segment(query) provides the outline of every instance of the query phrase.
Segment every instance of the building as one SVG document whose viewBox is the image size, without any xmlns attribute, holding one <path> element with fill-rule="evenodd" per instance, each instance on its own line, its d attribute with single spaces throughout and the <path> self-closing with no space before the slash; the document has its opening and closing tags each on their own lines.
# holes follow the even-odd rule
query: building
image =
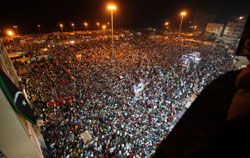
<svg viewBox="0 0 250 158">
<path fill-rule="evenodd" d="M 15 110 L 11 104 L 13 104 L 5 93 L 10 86 L 9 84 L 4 86 L 2 75 L 1 74 L 0 95 L 0 124 L 1 128 L 0 133 L 0 156 L 4 157 L 13 158 L 43 158 L 44 156 L 42 148 L 46 149 L 46 145 L 45 145 L 43 137 L 39 131 L 39 127 L 35 124 L 30 123 L 21 113 L 20 111 Z M 19 98 L 21 92 L 18 78 L 16 71 L 11 61 L 5 48 L 2 43 L 0 38 L 0 68 L 2 71 L 7 77 L 19 90 L 16 94 Z M 23 104 L 24 108 L 26 104 L 25 101 Z M 15 104 L 17 106 L 16 101 Z"/>
<path fill-rule="evenodd" d="M 223 30 L 224 24 L 216 23 L 208 23 L 206 27 L 206 32 L 210 33 L 214 33 L 217 37 L 221 36 Z"/>
<path fill-rule="evenodd" d="M 246 20 L 242 19 L 244 17 L 239 17 L 239 19 L 235 21 L 231 22 L 228 22 L 226 26 L 225 30 L 223 34 L 224 37 L 232 38 L 235 39 L 240 38 L 242 32 L 245 24 Z"/>
<path fill-rule="evenodd" d="M 244 16 L 240 16 L 240 17 L 235 18 L 226 24 L 225 31 L 224 29 L 223 36 L 223 40 L 226 41 L 233 41 L 237 42 L 239 41 L 243 30 L 246 22 L 246 18 Z"/>
<path fill-rule="evenodd" d="M 193 21 L 193 26 L 196 26 L 196 31 L 205 31 L 206 27 L 208 23 L 213 23 L 215 21 L 216 15 L 214 15 L 208 14 L 206 10 L 202 9 L 198 10 L 195 13 L 195 15 Z"/>
<path fill-rule="evenodd" d="M 224 32 L 223 35 L 225 38 L 230 38 L 236 40 L 234 39 L 240 38 L 241 33 L 243 28 L 243 25 L 238 23 L 232 22 L 228 22 L 227 24 Z"/>
</svg>

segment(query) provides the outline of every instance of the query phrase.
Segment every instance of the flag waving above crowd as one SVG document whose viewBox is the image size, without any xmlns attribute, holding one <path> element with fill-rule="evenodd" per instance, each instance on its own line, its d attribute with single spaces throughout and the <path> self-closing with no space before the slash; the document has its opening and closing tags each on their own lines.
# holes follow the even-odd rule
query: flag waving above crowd
<svg viewBox="0 0 250 158">
<path fill-rule="evenodd" d="M 30 106 L 24 96 L 21 90 L 19 90 L 16 86 L 5 74 L 1 69 L 0 74 L 0 85 L 6 97 L 10 103 L 17 113 L 18 113 L 24 118 L 33 124 L 36 124 L 36 120 L 32 110 L 31 110 Z"/>
</svg>

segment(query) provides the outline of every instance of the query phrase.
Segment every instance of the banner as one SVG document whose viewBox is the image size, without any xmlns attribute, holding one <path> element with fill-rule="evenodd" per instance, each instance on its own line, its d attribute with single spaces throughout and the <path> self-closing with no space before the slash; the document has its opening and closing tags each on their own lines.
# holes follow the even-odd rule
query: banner
<svg viewBox="0 0 250 158">
<path fill-rule="evenodd" d="M 86 132 L 82 132 L 80 135 L 83 142 L 84 140 L 84 144 L 86 144 L 90 143 L 93 139 L 91 135 L 90 135 L 88 131 L 84 131 Z"/>
<path fill-rule="evenodd" d="M 0 86 L 4 93 L 6 97 L 10 103 L 17 113 L 19 113 L 23 118 L 27 120 L 33 124 L 36 124 L 36 120 L 34 116 L 33 112 L 30 107 L 22 92 L 16 86 L 5 74 L 1 69 L 0 74 Z"/>
</svg>

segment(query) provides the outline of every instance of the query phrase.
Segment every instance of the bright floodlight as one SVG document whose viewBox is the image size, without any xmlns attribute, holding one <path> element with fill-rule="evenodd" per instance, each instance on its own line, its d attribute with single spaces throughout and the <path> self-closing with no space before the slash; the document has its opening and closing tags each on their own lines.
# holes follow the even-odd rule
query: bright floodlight
<svg viewBox="0 0 250 158">
<path fill-rule="evenodd" d="M 165 22 L 165 26 L 168 26 L 169 24 L 169 22 Z"/>
<path fill-rule="evenodd" d="M 74 26 L 74 23 L 71 23 L 71 26 Z"/>
<path fill-rule="evenodd" d="M 116 10 L 118 8 L 114 5 L 108 5 L 107 9 L 108 8 L 110 10 Z"/>
<path fill-rule="evenodd" d="M 104 25 L 103 24 L 102 29 L 106 29 L 106 25 Z"/>
<path fill-rule="evenodd" d="M 14 35 L 13 31 L 9 30 L 8 29 L 7 33 L 9 36 L 13 36 Z"/>
<path fill-rule="evenodd" d="M 98 27 L 100 24 L 99 22 L 96 23 Z"/>
<path fill-rule="evenodd" d="M 84 26 L 88 26 L 88 23 L 86 22 L 84 22 Z"/>
<path fill-rule="evenodd" d="M 60 24 L 61 29 L 63 26 L 63 24 Z"/>
<path fill-rule="evenodd" d="M 245 17 L 243 16 L 241 16 L 240 15 L 239 20 L 241 20 Z"/>
<path fill-rule="evenodd" d="M 186 14 L 186 12 L 181 12 L 180 14 L 181 16 L 185 16 Z"/>
</svg>

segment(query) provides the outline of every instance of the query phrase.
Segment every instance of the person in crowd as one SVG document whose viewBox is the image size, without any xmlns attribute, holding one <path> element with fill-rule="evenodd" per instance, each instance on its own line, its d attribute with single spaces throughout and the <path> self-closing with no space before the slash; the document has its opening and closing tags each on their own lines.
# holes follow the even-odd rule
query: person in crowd
<svg viewBox="0 0 250 158">
<path fill-rule="evenodd" d="M 111 40 L 97 35 L 91 35 L 90 39 L 76 40 L 75 44 L 59 44 L 61 41 L 46 41 L 42 43 L 32 44 L 28 43 L 24 44 L 5 43 L 9 52 L 21 51 L 28 52 L 30 57 L 36 57 L 41 55 L 40 49 L 47 48 L 49 53 L 53 55 L 54 60 L 41 60 L 29 64 L 30 71 L 21 75 L 21 85 L 26 91 L 37 119 L 43 120 L 43 125 L 40 129 L 45 139 L 51 157 L 100 157 L 104 158 L 109 157 L 133 158 L 150 157 L 155 151 L 157 145 L 167 136 L 178 121 L 177 115 L 184 109 L 190 97 L 194 94 L 198 95 L 204 87 L 220 74 L 228 71 L 233 59 L 227 52 L 228 48 L 184 40 L 160 38 L 154 38 L 146 34 L 125 33 L 115 41 L 114 54 L 114 62 L 111 61 Z M 199 52 L 200 62 L 189 59 L 188 63 L 184 63 L 183 56 L 194 52 Z M 93 138 L 92 142 L 86 143 L 80 134 L 87 130 Z M 78 54 L 82 55 L 81 59 L 76 59 Z"/>
</svg>

